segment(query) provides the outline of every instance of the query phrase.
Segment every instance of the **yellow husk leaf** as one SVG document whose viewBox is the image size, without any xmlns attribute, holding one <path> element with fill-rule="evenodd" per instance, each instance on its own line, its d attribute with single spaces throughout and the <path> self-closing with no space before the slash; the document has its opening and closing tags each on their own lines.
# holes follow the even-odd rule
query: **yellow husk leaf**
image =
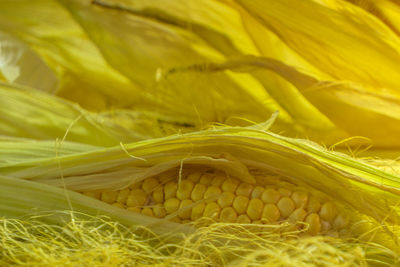
<svg viewBox="0 0 400 267">
<path fill-rule="evenodd" d="M 58 75 L 62 82 L 59 95 L 71 99 L 91 109 L 111 110 L 122 107 L 141 112 L 153 112 L 164 121 L 191 126 L 195 129 L 200 129 L 212 123 L 223 123 L 231 125 L 247 125 L 251 122 L 262 122 L 277 110 L 281 113 L 272 129 L 276 132 L 283 132 L 287 135 L 305 137 L 330 145 L 349 137 L 358 136 L 369 138 L 376 147 L 399 147 L 397 136 L 399 94 L 395 71 L 397 62 L 399 38 L 390 28 L 376 17 L 352 4 L 341 1 L 305 1 L 300 4 L 289 0 L 276 3 L 272 1 L 236 1 L 204 1 L 211 11 L 204 13 L 199 3 L 189 1 L 186 5 L 177 0 L 171 1 L 166 5 L 158 5 L 156 1 L 124 1 L 98 0 L 91 3 L 87 1 L 61 1 L 41 0 L 31 4 L 35 11 L 43 14 L 43 20 L 34 24 L 24 15 L 27 11 L 25 6 L 5 2 L 4 19 L 0 21 L 0 28 L 25 42 L 42 57 Z M 174 75 L 164 75 L 171 70 L 194 64 L 206 65 L 241 58 L 246 54 L 270 57 L 311 79 L 305 83 L 301 77 L 282 77 L 282 70 L 271 68 L 244 69 L 239 73 L 225 70 L 218 72 L 179 72 Z M 57 25 L 51 19 L 54 12 L 65 19 Z M 62 32 L 75 32 L 68 43 L 63 37 Z M 385 132 L 382 127 L 374 127 L 382 123 L 390 127 Z M 67 54 L 53 52 L 60 49 Z M 89 74 L 83 79 L 80 73 Z M 182 12 L 189 7 L 192 12 Z M 311 9 L 313 14 L 307 15 Z"/>
<path fill-rule="evenodd" d="M 140 101 L 137 88 L 122 75 L 109 66 L 102 56 L 100 52 L 64 8 L 54 1 L 49 0 L 29 1 L 7 1 L 0 2 L 0 31 L 4 32 L 15 37 L 24 42 L 41 56 L 51 69 L 56 73 L 60 83 L 52 90 L 65 98 L 75 101 L 92 110 L 103 110 L 112 106 L 120 107 L 133 99 Z M 21 83 L 35 88 L 33 83 Z M 82 96 L 82 88 L 85 88 L 85 94 Z M 20 67 L 23 72 L 25 67 Z"/>
<path fill-rule="evenodd" d="M 129 142 L 168 135 L 180 132 L 185 132 L 193 129 L 193 126 L 187 125 L 180 125 L 175 122 L 163 121 L 160 117 L 158 113 L 126 110 L 116 110 L 98 113 L 93 113 L 82 108 L 77 104 L 58 97 L 49 95 L 33 89 L 17 86 L 13 86 L 0 82 L 0 117 L 0 135 L 24 138 L 30 138 L 38 140 L 65 140 L 100 146 L 112 146 L 124 142 Z"/>
<path fill-rule="evenodd" d="M 398 145 L 398 139 L 396 133 L 400 132 L 399 124 L 400 114 L 400 100 L 396 95 L 388 93 L 373 92 L 371 87 L 349 82 L 339 82 L 328 80 L 319 80 L 317 77 L 311 76 L 292 67 L 270 58 L 248 56 L 244 56 L 219 64 L 214 64 L 210 63 L 201 65 L 193 65 L 170 70 L 169 75 L 173 75 L 180 72 L 198 72 L 203 73 L 223 71 L 227 69 L 238 72 L 243 72 L 256 73 L 258 69 L 263 69 L 272 70 L 291 83 L 312 103 L 322 111 L 337 127 L 346 133 L 338 131 L 333 136 L 329 134 L 325 136 L 320 132 L 316 138 L 332 144 L 332 137 L 351 135 L 349 136 L 361 136 L 370 140 L 374 144 L 374 148 L 388 148 L 395 149 Z M 385 128 L 381 127 L 370 127 L 373 125 L 385 125 Z M 327 132 L 332 131 L 328 127 Z"/>
</svg>

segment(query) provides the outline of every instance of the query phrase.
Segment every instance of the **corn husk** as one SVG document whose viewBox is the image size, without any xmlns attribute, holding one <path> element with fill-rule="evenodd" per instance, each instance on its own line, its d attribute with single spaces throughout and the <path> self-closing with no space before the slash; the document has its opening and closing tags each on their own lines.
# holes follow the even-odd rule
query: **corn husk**
<svg viewBox="0 0 400 267">
<path fill-rule="evenodd" d="M 329 145 L 354 136 L 369 138 L 375 147 L 388 148 L 397 146 L 398 99 L 396 75 L 399 38 L 394 29 L 385 19 L 352 4 L 340 1 L 306 1 L 300 4 L 289 1 L 280 2 L 212 1 L 182 3 L 176 0 L 160 6 L 157 1 L 68 1 L 43 0 L 28 4 L 3 2 L 4 17 L 0 24 L 2 30 L 24 42 L 41 57 L 57 75 L 61 82 L 57 91 L 60 96 L 73 100 L 90 109 L 109 110 L 124 108 L 142 112 L 155 112 L 163 120 L 200 129 L 211 123 L 223 123 L 231 125 L 247 125 L 251 122 L 263 122 L 276 110 L 281 113 L 273 127 L 273 131 L 311 139 Z M 286 77 L 279 70 L 270 68 L 245 69 L 238 73 L 225 69 L 219 72 L 181 72 L 165 76 L 173 70 L 192 65 L 203 65 L 233 61 L 247 54 L 271 58 L 311 78 L 312 82 L 304 84 L 301 77 Z M 41 21 L 31 22 L 26 12 L 43 13 Z M 380 127 L 370 127 L 383 122 L 391 128 L 387 131 Z M 72 33 L 69 42 L 64 39 L 64 32 Z M 63 18 L 56 23 L 52 19 L 55 14 Z M 203 4 L 210 10 L 204 14 Z M 85 95 L 78 89 L 85 87 Z M 354 114 L 350 119 L 348 113 Z"/>
<path fill-rule="evenodd" d="M 25 87 L 11 85 L 0 82 L 0 117 L 0 135 L 13 137 L 28 138 L 39 140 L 65 140 L 77 142 L 84 144 L 103 146 L 112 146 L 124 142 L 131 142 L 155 137 L 159 137 L 180 132 L 190 131 L 193 127 L 189 125 L 179 125 L 174 122 L 160 120 L 157 113 L 126 110 L 116 110 L 98 113 L 91 112 L 82 108 L 77 104 L 58 97 L 49 95 L 40 91 Z"/>
<path fill-rule="evenodd" d="M 121 189 L 129 185 L 172 168 L 184 165 L 205 165 L 220 169 L 247 182 L 253 183 L 254 179 L 247 170 L 251 168 L 264 169 L 287 177 L 294 183 L 308 186 L 316 190 L 321 191 L 381 223 L 385 222 L 396 223 L 398 215 L 399 180 L 397 176 L 380 170 L 372 166 L 336 152 L 330 152 L 308 141 L 283 137 L 257 128 L 231 128 L 227 127 L 212 130 L 143 141 L 116 147 L 95 149 L 75 153 L 53 156 L 58 150 L 62 151 L 62 144 L 46 157 L 32 159 L 21 152 L 19 161 L 1 162 L 0 173 L 10 178 L 28 180 L 77 191 L 104 190 Z M 33 153 L 34 146 L 30 146 Z"/>
</svg>

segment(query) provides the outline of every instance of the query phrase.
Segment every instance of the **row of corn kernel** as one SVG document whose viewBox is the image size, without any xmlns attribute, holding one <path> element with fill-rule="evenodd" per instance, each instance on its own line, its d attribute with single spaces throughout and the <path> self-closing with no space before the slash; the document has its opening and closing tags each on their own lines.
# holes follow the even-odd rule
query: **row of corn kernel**
<svg viewBox="0 0 400 267">
<path fill-rule="evenodd" d="M 111 191 L 99 193 L 87 192 L 85 193 L 113 205 L 150 216 L 162 218 L 168 215 L 177 215 L 175 220 L 184 222 L 197 220 L 203 217 L 210 217 L 223 222 L 256 223 L 274 223 L 287 220 L 293 223 L 304 222 L 309 223 L 309 233 L 314 234 L 332 229 L 339 230 L 345 228 L 348 223 L 347 217 L 337 213 L 336 205 L 332 202 L 321 203 L 318 199 L 303 191 L 292 191 L 286 188 L 269 186 L 253 185 L 241 182 L 237 179 L 227 177 L 224 173 L 193 172 L 179 182 L 175 177 L 151 177 L 132 187 L 118 191 Z"/>
</svg>

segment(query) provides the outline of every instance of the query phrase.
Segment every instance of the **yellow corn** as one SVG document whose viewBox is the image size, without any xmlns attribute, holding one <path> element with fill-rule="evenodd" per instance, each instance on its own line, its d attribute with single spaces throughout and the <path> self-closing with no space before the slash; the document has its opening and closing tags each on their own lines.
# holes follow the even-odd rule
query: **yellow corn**
<svg viewBox="0 0 400 267">
<path fill-rule="evenodd" d="M 139 183 L 118 191 L 92 192 L 82 192 L 88 196 L 99 199 L 112 205 L 149 216 L 163 218 L 167 216 L 176 222 L 185 223 L 205 217 L 209 217 L 216 221 L 231 223 L 278 223 L 286 221 L 300 225 L 308 225 L 306 230 L 309 234 L 314 235 L 334 230 L 338 232 L 348 227 L 350 218 L 344 214 L 338 212 L 338 208 L 334 202 L 314 196 L 297 186 L 286 182 L 278 184 L 275 178 L 273 184 L 261 182 L 268 179 L 264 178 L 254 185 L 242 182 L 236 178 L 228 177 L 219 172 L 204 172 L 196 171 L 184 176 L 179 179 L 170 172 L 173 177 L 167 178 L 164 174 L 146 179 Z M 285 185 L 292 185 L 287 189 Z"/>
</svg>

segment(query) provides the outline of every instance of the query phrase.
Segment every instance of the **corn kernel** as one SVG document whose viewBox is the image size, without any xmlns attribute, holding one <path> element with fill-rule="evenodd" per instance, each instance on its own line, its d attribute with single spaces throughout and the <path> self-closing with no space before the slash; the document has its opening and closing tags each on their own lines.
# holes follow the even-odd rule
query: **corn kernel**
<svg viewBox="0 0 400 267">
<path fill-rule="evenodd" d="M 204 210 L 204 212 L 203 216 L 206 217 L 217 218 L 219 217 L 219 213 L 221 209 L 218 204 L 214 202 L 211 202 L 207 204 Z"/>
<path fill-rule="evenodd" d="M 335 229 L 340 230 L 344 228 L 348 225 L 349 221 L 349 218 L 346 216 L 342 214 L 339 214 L 334 220 L 333 225 Z"/>
<path fill-rule="evenodd" d="M 142 209 L 141 213 L 148 216 L 154 217 L 154 214 L 152 209 L 148 207 L 146 207 Z"/>
<path fill-rule="evenodd" d="M 297 191 L 293 193 L 291 197 L 295 204 L 296 208 L 305 208 L 307 206 L 308 198 L 308 194 L 304 192 L 298 191 Z"/>
<path fill-rule="evenodd" d="M 154 177 L 152 177 L 145 179 L 143 182 L 142 187 L 146 194 L 148 194 L 154 191 L 154 190 L 159 184 L 158 180 Z"/>
<path fill-rule="evenodd" d="M 220 188 L 215 186 L 209 186 L 204 194 L 204 199 L 217 199 L 221 194 L 222 193 Z"/>
<path fill-rule="evenodd" d="M 321 224 L 319 215 L 315 213 L 311 213 L 306 217 L 305 222 L 309 224 L 309 226 L 307 232 L 312 235 L 314 235 L 318 234 L 321 230 Z"/>
<path fill-rule="evenodd" d="M 194 183 L 198 183 L 202 175 L 202 173 L 200 172 L 192 172 L 194 173 L 190 173 L 187 177 L 187 179 L 193 182 Z"/>
<path fill-rule="evenodd" d="M 294 210 L 290 215 L 288 219 L 289 221 L 289 222 L 293 223 L 302 222 L 305 218 L 307 216 L 307 212 L 302 208 L 297 208 L 299 209 Z"/>
<path fill-rule="evenodd" d="M 243 215 L 239 215 L 236 221 L 237 221 L 237 223 L 247 224 L 251 223 L 251 222 L 250 218 L 245 214 L 241 214 Z"/>
<path fill-rule="evenodd" d="M 209 173 L 205 173 L 201 176 L 200 181 L 200 183 L 206 185 L 206 186 L 210 185 L 212 180 L 213 180 L 214 176 L 213 174 Z"/>
<path fill-rule="evenodd" d="M 164 194 L 165 200 L 176 197 L 176 194 L 178 186 L 176 182 L 171 181 L 171 182 L 166 183 L 164 187 Z"/>
<path fill-rule="evenodd" d="M 280 195 L 278 191 L 274 189 L 270 188 L 268 188 L 262 193 L 261 198 L 264 203 L 270 203 L 274 204 L 278 202 L 280 198 Z"/>
<path fill-rule="evenodd" d="M 191 207 L 190 207 L 193 203 L 193 201 L 188 199 L 184 199 L 186 200 L 182 200 L 182 202 L 180 204 L 178 216 L 182 219 L 189 219 L 191 216 L 192 210 L 191 212 Z"/>
<path fill-rule="evenodd" d="M 229 178 L 225 180 L 225 181 L 222 185 L 222 190 L 226 192 L 235 192 L 236 189 L 239 183 L 239 181 L 237 179 Z"/>
<path fill-rule="evenodd" d="M 147 197 L 144 191 L 140 189 L 132 189 L 127 199 L 127 203 L 126 201 L 127 206 L 133 207 L 138 206 L 142 206 L 145 204 Z"/>
<path fill-rule="evenodd" d="M 292 193 L 291 191 L 285 188 L 279 188 L 278 191 L 279 192 L 281 196 L 285 197 L 289 197 Z"/>
<path fill-rule="evenodd" d="M 160 218 L 164 218 L 166 215 L 166 211 L 163 205 L 161 204 L 157 204 L 153 206 L 153 212 L 156 217 Z"/>
<path fill-rule="evenodd" d="M 336 205 L 332 202 L 327 202 L 323 204 L 319 213 L 320 216 L 322 220 L 331 221 L 333 221 L 337 213 L 336 209 Z"/>
<path fill-rule="evenodd" d="M 178 199 L 182 200 L 189 199 L 190 199 L 194 184 L 192 181 L 188 180 L 182 180 L 178 186 L 178 189 L 176 194 Z"/>
<path fill-rule="evenodd" d="M 159 186 L 160 187 L 155 188 L 155 189 L 152 194 L 152 197 L 155 203 L 163 203 L 164 201 L 164 188 Z"/>
<path fill-rule="evenodd" d="M 253 189 L 253 185 L 246 183 L 242 183 L 237 187 L 236 191 L 236 195 L 241 195 L 243 196 L 250 197 L 251 193 Z"/>
<path fill-rule="evenodd" d="M 310 213 L 318 213 L 321 207 L 321 205 L 319 201 L 316 197 L 312 196 L 311 195 L 308 201 L 307 207 L 307 211 Z"/>
<path fill-rule="evenodd" d="M 237 214 L 233 208 L 231 207 L 226 207 L 224 208 L 223 208 L 220 214 L 220 221 L 225 222 L 231 223 L 235 222 L 237 218 Z"/>
<path fill-rule="evenodd" d="M 221 174 L 217 174 L 214 178 L 211 183 L 211 185 L 218 187 L 221 187 L 225 180 L 226 180 L 226 176 L 224 176 Z"/>
<path fill-rule="evenodd" d="M 236 210 L 238 214 L 242 214 L 246 213 L 247 208 L 249 200 L 249 198 L 244 196 L 236 196 L 233 202 L 233 208 Z"/>
<path fill-rule="evenodd" d="M 280 212 L 278 208 L 275 204 L 273 204 L 269 203 L 271 204 L 266 204 L 264 207 L 262 215 L 262 219 L 264 219 L 268 222 L 277 222 L 280 217 Z"/>
<path fill-rule="evenodd" d="M 193 220 L 193 221 L 201 218 L 203 215 L 206 204 L 202 202 L 200 203 L 195 204 L 192 208 L 191 220 Z"/>
<path fill-rule="evenodd" d="M 250 200 L 247 209 L 247 214 L 251 220 L 259 220 L 261 217 L 263 211 L 264 203 L 259 199 L 255 198 Z"/>
<path fill-rule="evenodd" d="M 179 209 L 180 201 L 176 198 L 170 198 L 164 202 L 164 207 L 167 213 L 170 214 L 175 212 Z"/>
<path fill-rule="evenodd" d="M 287 218 L 294 210 L 295 209 L 295 205 L 291 198 L 287 197 L 283 197 L 278 201 L 277 206 L 278 207 L 283 218 Z"/>
<path fill-rule="evenodd" d="M 132 212 L 141 213 L 141 208 L 139 207 L 127 207 L 127 210 Z"/>
<path fill-rule="evenodd" d="M 117 202 L 123 204 L 125 204 L 130 193 L 130 189 L 126 188 L 127 189 L 121 189 L 123 190 L 119 191 L 117 198 Z"/>
<path fill-rule="evenodd" d="M 235 195 L 231 192 L 223 192 L 219 198 L 218 197 L 217 203 L 221 206 L 219 207 L 223 208 L 231 206 L 235 197 Z"/>
<path fill-rule="evenodd" d="M 207 187 L 205 185 L 201 184 L 196 184 L 194 187 L 192 192 L 191 193 L 191 199 L 194 201 L 198 201 L 203 199 L 205 191 L 206 191 Z"/>
<path fill-rule="evenodd" d="M 256 188 L 255 186 L 251 194 L 251 198 L 261 198 L 261 196 L 265 189 L 264 188 L 260 186 L 256 186 Z"/>
<path fill-rule="evenodd" d="M 118 193 L 117 191 L 106 191 L 101 193 L 101 200 L 107 203 L 111 204 L 115 202 L 117 197 Z"/>
</svg>

